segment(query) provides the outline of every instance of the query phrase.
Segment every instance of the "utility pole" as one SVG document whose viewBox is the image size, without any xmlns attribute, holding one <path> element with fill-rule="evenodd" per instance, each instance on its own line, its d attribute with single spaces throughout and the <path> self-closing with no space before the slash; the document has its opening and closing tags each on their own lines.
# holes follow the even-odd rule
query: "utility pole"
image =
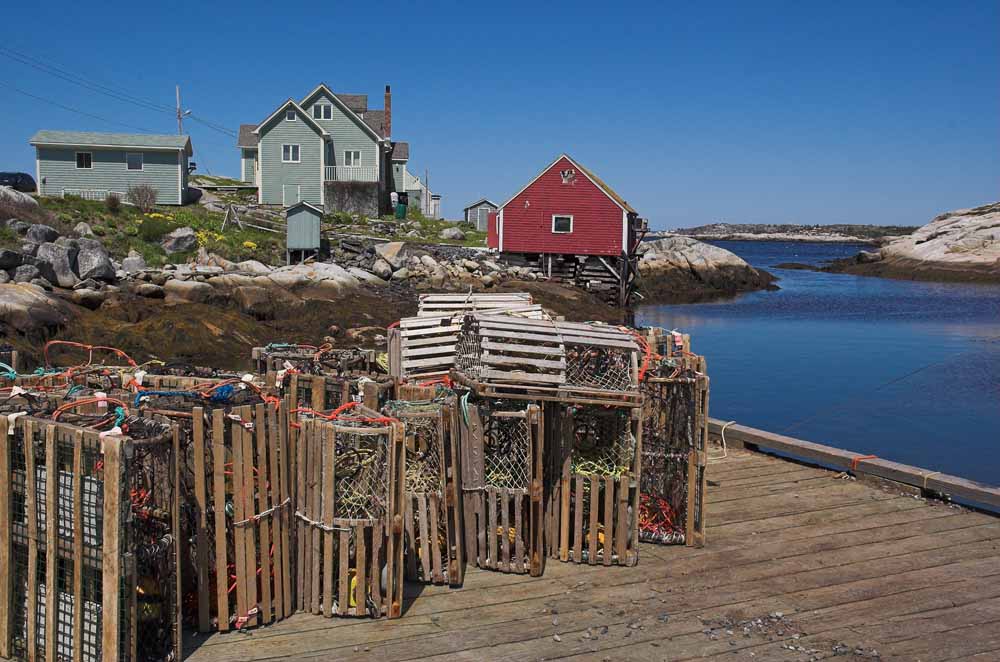
<svg viewBox="0 0 1000 662">
<path fill-rule="evenodd" d="M 183 135 L 182 121 L 183 115 L 181 107 L 180 94 L 179 85 L 176 85 L 176 109 L 177 125 L 178 135 Z"/>
<path fill-rule="evenodd" d="M 430 199 L 431 193 L 429 187 L 429 175 L 428 170 L 429 169 L 425 168 L 425 181 L 424 183 L 425 187 L 424 196 L 423 196 L 426 200 L 423 205 L 425 207 L 424 211 L 424 215 L 428 217 L 430 216 Z"/>
</svg>

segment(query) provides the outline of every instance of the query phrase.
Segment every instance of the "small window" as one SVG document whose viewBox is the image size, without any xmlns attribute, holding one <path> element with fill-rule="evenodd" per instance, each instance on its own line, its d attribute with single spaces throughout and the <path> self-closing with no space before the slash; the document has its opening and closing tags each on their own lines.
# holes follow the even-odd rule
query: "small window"
<svg viewBox="0 0 1000 662">
<path fill-rule="evenodd" d="M 328 104 L 315 104 L 312 109 L 314 119 L 323 119 L 328 120 L 332 119 L 332 106 Z"/>
<path fill-rule="evenodd" d="M 79 169 L 92 169 L 92 153 L 84 152 L 77 152 L 76 155 L 76 167 Z"/>
<path fill-rule="evenodd" d="M 143 170 L 143 154 L 132 152 L 130 153 L 126 153 L 126 159 L 127 169 L 131 171 L 139 171 Z"/>
<path fill-rule="evenodd" d="M 552 220 L 552 233 L 571 233 L 573 228 L 573 216 L 569 215 L 553 215 Z"/>
<path fill-rule="evenodd" d="M 282 161 L 285 162 L 296 163 L 300 162 L 300 146 L 297 144 L 286 144 L 282 146 Z"/>
<path fill-rule="evenodd" d="M 286 120 L 289 121 L 296 121 L 297 119 L 296 111 L 293 109 L 290 109 L 286 110 Z"/>
<path fill-rule="evenodd" d="M 361 166 L 361 152 L 357 150 L 347 150 L 344 154 L 344 166 Z"/>
</svg>

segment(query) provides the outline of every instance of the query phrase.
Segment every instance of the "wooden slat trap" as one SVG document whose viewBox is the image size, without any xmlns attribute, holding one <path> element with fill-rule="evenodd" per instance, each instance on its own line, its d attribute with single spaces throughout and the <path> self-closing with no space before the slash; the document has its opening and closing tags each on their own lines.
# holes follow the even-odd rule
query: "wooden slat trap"
<svg viewBox="0 0 1000 662">
<path fill-rule="evenodd" d="M 448 374 L 455 362 L 455 346 L 460 328 L 460 319 L 450 316 L 403 318 L 398 327 L 391 330 L 389 337 L 389 359 L 390 375 L 401 380 L 416 380 L 433 378 Z"/>
<path fill-rule="evenodd" d="M 400 512 L 403 502 L 404 441 L 402 425 L 395 422 L 382 423 L 377 416 L 354 423 L 308 418 L 301 419 L 297 437 L 298 465 L 296 514 L 297 518 L 296 607 L 301 610 L 328 617 L 343 616 L 396 618 L 401 614 L 403 579 L 403 518 Z"/>
<path fill-rule="evenodd" d="M 291 369 L 307 374 L 317 374 L 353 376 L 384 374 L 377 361 L 377 354 L 375 350 L 358 348 L 336 349 L 329 346 L 314 347 L 286 344 L 252 348 L 251 355 L 255 371 L 259 376 Z"/>
<path fill-rule="evenodd" d="M 547 412 L 549 445 L 548 486 L 546 529 L 547 550 L 550 557 L 577 563 L 632 566 L 638 562 L 638 518 L 640 467 L 639 459 L 642 446 L 641 410 L 637 408 L 611 408 L 595 406 L 573 406 L 562 403 L 549 403 Z"/>
<path fill-rule="evenodd" d="M 189 463 L 192 483 L 189 487 L 194 544 L 191 548 L 197 603 L 189 606 L 197 615 L 198 629 L 223 631 L 267 624 L 286 617 L 294 611 L 292 590 L 293 554 L 289 540 L 295 525 L 292 508 L 295 465 L 287 431 L 287 405 L 272 402 L 232 407 L 192 407 L 191 414 Z"/>
<path fill-rule="evenodd" d="M 55 660 L 157 660 L 180 657 L 181 639 L 177 562 L 179 547 L 177 510 L 172 508 L 178 477 L 176 428 L 132 419 L 133 428 L 150 435 L 142 439 L 101 435 L 94 430 L 22 415 L 11 424 L 7 417 L 0 417 L 0 590 L 5 602 L 0 612 L 0 657 Z"/>
<path fill-rule="evenodd" d="M 462 437 L 461 462 L 464 542 L 466 561 L 484 569 L 513 573 L 529 573 L 533 576 L 540 576 L 544 568 L 542 480 L 545 448 L 542 411 L 537 405 L 511 401 L 489 401 L 463 396 L 459 404 L 459 418 Z"/>
<path fill-rule="evenodd" d="M 484 396 L 533 400 L 571 401 L 582 404 L 598 403 L 619 406 L 637 406 L 641 399 L 638 389 L 639 346 L 629 334 L 616 327 L 596 324 L 581 324 L 541 320 L 521 319 L 507 315 L 474 313 L 463 316 L 455 350 L 453 378 Z"/>
<path fill-rule="evenodd" d="M 470 293 L 466 294 L 423 294 L 419 296 L 417 317 L 442 317 L 477 311 L 494 312 L 505 311 L 519 316 L 537 319 L 545 318 L 546 314 L 541 305 L 534 303 L 530 293 Z"/>
<path fill-rule="evenodd" d="M 640 518 L 640 539 L 644 542 L 700 546 L 704 544 L 705 523 L 704 518 L 705 469 L 707 462 L 709 381 L 707 376 L 690 369 L 678 369 L 669 377 L 648 376 L 643 383 L 644 402 Z"/>
<path fill-rule="evenodd" d="M 404 425 L 406 458 L 404 476 L 405 575 L 407 580 L 438 584 L 460 585 L 463 579 L 463 549 L 461 513 L 458 479 L 458 433 L 454 395 L 435 396 L 435 389 L 431 388 L 427 398 L 419 401 L 392 401 L 385 409 L 386 414 L 400 421 Z"/>
</svg>

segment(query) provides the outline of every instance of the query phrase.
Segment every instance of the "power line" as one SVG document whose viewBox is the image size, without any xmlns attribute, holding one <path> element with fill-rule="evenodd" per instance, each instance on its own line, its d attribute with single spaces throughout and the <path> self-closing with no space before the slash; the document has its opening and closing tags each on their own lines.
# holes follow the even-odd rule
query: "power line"
<svg viewBox="0 0 1000 662">
<path fill-rule="evenodd" d="M 154 131 L 147 128 L 141 127 L 110 119 L 71 107 L 55 101 L 39 96 L 16 87 L 4 81 L 0 80 L 0 85 L 23 95 L 52 105 L 74 113 L 75 113 L 113 125 L 122 126 L 148 133 L 154 133 Z"/>
<path fill-rule="evenodd" d="M 90 81 L 63 69 L 45 63 L 26 55 L 21 54 L 8 48 L 0 46 L 0 54 L 5 55 L 9 58 L 66 81 L 82 87 L 153 111 L 174 113 L 174 109 L 160 104 L 142 99 L 114 89 L 96 82 Z"/>
<path fill-rule="evenodd" d="M 233 138 L 237 137 L 237 133 L 220 125 L 218 125 L 213 123 L 193 114 L 189 114 L 186 118 L 193 120 L 202 124 L 209 128 Z"/>
</svg>

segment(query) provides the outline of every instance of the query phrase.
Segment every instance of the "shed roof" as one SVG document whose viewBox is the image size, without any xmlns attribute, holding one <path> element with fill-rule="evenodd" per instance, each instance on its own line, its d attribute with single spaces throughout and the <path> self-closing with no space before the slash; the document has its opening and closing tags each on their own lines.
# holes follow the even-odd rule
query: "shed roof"
<svg viewBox="0 0 1000 662">
<path fill-rule="evenodd" d="M 504 207 L 513 200 L 560 161 L 565 158 L 578 169 L 591 181 L 607 195 L 611 200 L 625 211 L 632 214 L 639 214 L 635 209 L 607 184 L 593 173 L 567 154 L 563 153 L 541 171 L 531 180 L 503 203 L 500 207 Z"/>
<path fill-rule="evenodd" d="M 392 143 L 391 160 L 409 160 L 409 146 L 408 142 L 397 141 Z"/>
<path fill-rule="evenodd" d="M 312 210 L 322 216 L 324 214 L 324 210 L 306 201 L 301 201 L 296 203 L 289 206 L 285 209 L 286 215 L 293 210 L 302 207 L 306 207 Z"/>
<path fill-rule="evenodd" d="M 495 209 L 499 207 L 497 204 L 489 200 L 490 199 L 483 198 L 469 205 L 462 210 L 465 211 L 479 206 L 484 203 L 485 203 L 491 206 Z"/>
<path fill-rule="evenodd" d="M 259 137 L 254 132 L 258 126 L 254 124 L 241 124 L 239 128 L 239 134 L 237 144 L 238 147 L 249 148 L 257 148 L 259 141 Z"/>
<path fill-rule="evenodd" d="M 192 151 L 190 136 L 184 135 L 158 134 L 136 134 L 70 131 L 40 130 L 28 141 L 33 145 L 53 145 L 103 147 L 122 147 L 155 150 L 184 150 L 190 155 Z"/>
</svg>

